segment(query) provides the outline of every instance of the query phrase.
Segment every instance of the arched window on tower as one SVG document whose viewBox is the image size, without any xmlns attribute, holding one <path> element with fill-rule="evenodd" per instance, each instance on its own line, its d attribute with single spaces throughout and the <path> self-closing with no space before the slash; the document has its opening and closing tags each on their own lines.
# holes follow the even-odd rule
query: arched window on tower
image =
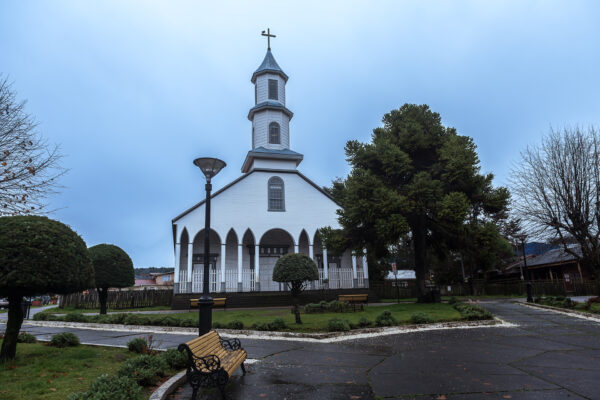
<svg viewBox="0 0 600 400">
<path fill-rule="evenodd" d="M 272 144 L 279 144 L 281 143 L 280 138 L 280 125 L 276 122 L 271 122 L 269 125 L 269 143 Z"/>
<path fill-rule="evenodd" d="M 284 185 L 283 181 L 280 177 L 274 176 L 269 179 L 268 184 L 268 211 L 285 211 Z"/>
</svg>

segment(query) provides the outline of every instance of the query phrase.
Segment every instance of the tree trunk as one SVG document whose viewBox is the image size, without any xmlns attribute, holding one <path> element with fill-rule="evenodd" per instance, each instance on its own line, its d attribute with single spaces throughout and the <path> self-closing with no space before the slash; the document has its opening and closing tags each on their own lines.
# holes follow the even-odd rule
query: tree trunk
<svg viewBox="0 0 600 400">
<path fill-rule="evenodd" d="M 6 329 L 0 352 L 0 362 L 2 362 L 15 359 L 16 354 L 17 340 L 24 316 L 22 305 L 22 295 L 9 295 L 8 298 L 9 302 L 8 319 L 6 326 Z"/>
<path fill-rule="evenodd" d="M 107 299 L 107 292 L 108 288 L 98 288 L 99 299 L 100 307 L 100 314 L 107 314 L 107 309 L 106 305 Z"/>
<path fill-rule="evenodd" d="M 295 316 L 295 320 L 296 324 L 302 324 L 299 307 L 299 296 L 302 290 L 302 283 L 298 284 L 298 282 L 294 282 L 290 285 L 291 287 L 291 292 L 293 300 L 293 308 L 292 310 Z"/>
<path fill-rule="evenodd" d="M 428 291 L 425 285 L 426 255 L 426 240 L 424 228 L 418 221 L 412 228 L 412 235 L 415 263 L 415 271 L 418 302 L 429 302 L 427 298 Z"/>
</svg>

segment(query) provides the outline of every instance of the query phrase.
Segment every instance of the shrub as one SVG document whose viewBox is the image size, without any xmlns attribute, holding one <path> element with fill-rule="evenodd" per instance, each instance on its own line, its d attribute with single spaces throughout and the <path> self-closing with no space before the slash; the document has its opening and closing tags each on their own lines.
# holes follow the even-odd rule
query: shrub
<svg viewBox="0 0 600 400">
<path fill-rule="evenodd" d="M 128 349 L 129 351 L 134 352 L 139 354 L 143 354 L 147 353 L 148 349 L 148 343 L 146 339 L 141 337 L 139 337 L 131 340 L 127 343 Z"/>
<path fill-rule="evenodd" d="M 413 313 L 410 318 L 412 323 L 417 324 L 423 324 L 432 323 L 436 321 L 426 313 L 422 313 L 418 312 L 420 313 Z"/>
<path fill-rule="evenodd" d="M 476 305 L 464 303 L 456 303 L 453 307 L 460 313 L 462 318 L 469 321 L 478 320 L 484 320 L 493 319 L 492 314 L 488 311 Z"/>
<path fill-rule="evenodd" d="M 338 313 L 351 311 L 348 303 L 335 300 L 332 301 L 327 304 L 327 310 L 331 312 L 338 312 Z"/>
<path fill-rule="evenodd" d="M 259 322 L 255 323 L 251 326 L 252 329 L 262 331 L 278 331 L 287 328 L 287 326 L 282 318 L 276 318 L 276 319 L 272 321 L 267 323 L 263 322 Z"/>
<path fill-rule="evenodd" d="M 142 391 L 141 387 L 137 385 L 135 381 L 127 377 L 114 377 L 105 374 L 98 377 L 96 381 L 92 384 L 86 392 L 75 393 L 70 395 L 66 400 L 137 400 L 142 398 Z"/>
<path fill-rule="evenodd" d="M 269 323 L 268 326 L 270 331 L 278 331 L 287 328 L 285 321 L 281 318 L 276 318 L 276 319 Z"/>
<path fill-rule="evenodd" d="M 227 326 L 228 329 L 242 329 L 244 328 L 244 324 L 240 321 L 239 320 L 235 320 L 228 323 Z"/>
<path fill-rule="evenodd" d="M 392 326 L 397 324 L 398 323 L 396 319 L 392 316 L 391 312 L 387 310 L 386 310 L 379 314 L 376 318 L 376 325 L 381 326 Z"/>
<path fill-rule="evenodd" d="M 459 300 L 455 298 L 457 297 L 452 296 L 448 301 L 448 304 L 452 305 L 457 303 L 458 301 Z"/>
<path fill-rule="evenodd" d="M 160 358 L 161 356 L 169 366 L 169 367 L 173 369 L 178 370 L 182 369 L 186 367 L 188 362 L 188 358 L 186 354 L 177 350 L 177 349 L 172 348 L 160 354 Z"/>
<path fill-rule="evenodd" d="M 184 327 L 198 327 L 198 323 L 196 320 L 189 318 L 185 318 L 187 319 L 181 319 L 179 323 L 179 326 Z M 215 327 L 213 323 L 213 328 Z"/>
<path fill-rule="evenodd" d="M 52 336 L 49 345 L 60 348 L 68 347 L 72 347 L 76 346 L 80 344 L 79 338 L 75 334 L 68 332 L 64 332 L 62 333 L 56 334 Z"/>
<path fill-rule="evenodd" d="M 593 313 L 597 313 L 600 314 L 600 303 L 591 303 L 590 308 L 589 306 L 589 311 Z"/>
<path fill-rule="evenodd" d="M 64 321 L 69 322 L 87 322 L 88 320 L 85 315 L 78 313 L 68 313 L 70 314 L 66 314 L 63 318 Z"/>
<path fill-rule="evenodd" d="M 588 304 L 586 303 L 576 303 L 574 308 L 576 309 L 574 310 L 584 311 L 588 310 Z"/>
<path fill-rule="evenodd" d="M 212 325 L 213 329 L 222 329 L 226 327 L 221 323 L 217 322 L 213 322 Z"/>
<path fill-rule="evenodd" d="M 317 313 L 321 313 L 325 311 L 326 310 L 322 307 L 321 303 L 309 303 L 304 306 L 304 312 L 308 314 Z"/>
<path fill-rule="evenodd" d="M 373 324 L 373 322 L 369 320 L 365 317 L 361 317 L 358 322 L 358 326 L 363 328 L 372 326 Z"/>
<path fill-rule="evenodd" d="M 256 322 L 258 323 L 254 323 L 251 327 L 252 329 L 260 331 L 265 331 L 269 330 L 268 328 L 268 324 L 263 322 Z"/>
<path fill-rule="evenodd" d="M 19 333 L 17 340 L 18 343 L 36 343 L 37 341 L 36 337 L 34 335 L 24 332 L 20 332 L 22 333 Z"/>
<path fill-rule="evenodd" d="M 328 330 L 331 331 L 347 331 L 351 330 L 349 322 L 346 320 L 342 320 L 337 318 L 333 318 L 328 321 Z"/>
<path fill-rule="evenodd" d="M 128 377 L 134 380 L 143 386 L 150 386 L 155 384 L 158 382 L 159 378 L 164 376 L 169 367 L 166 361 L 162 358 L 158 356 L 148 355 L 142 355 L 128 360 L 124 362 L 118 371 L 118 375 Z"/>
</svg>

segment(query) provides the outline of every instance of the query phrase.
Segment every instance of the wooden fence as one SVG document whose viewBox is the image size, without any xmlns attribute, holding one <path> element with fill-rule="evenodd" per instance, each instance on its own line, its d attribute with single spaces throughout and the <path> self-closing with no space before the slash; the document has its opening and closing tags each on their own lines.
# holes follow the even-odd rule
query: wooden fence
<svg viewBox="0 0 600 400">
<path fill-rule="evenodd" d="M 142 308 L 144 307 L 163 306 L 171 306 L 173 295 L 173 289 L 167 290 L 150 290 L 128 291 L 109 291 L 107 297 L 107 307 L 111 309 Z M 59 307 L 72 307 L 84 309 L 97 309 L 100 307 L 98 297 L 98 292 L 95 290 L 91 290 L 87 293 L 78 293 L 62 296 Z"/>
<path fill-rule="evenodd" d="M 491 282 L 486 282 L 482 280 L 475 280 L 472 284 L 466 283 L 440 286 L 441 295 L 450 296 L 489 295 L 526 295 L 526 285 L 524 281 L 520 280 L 511 280 Z M 587 295 L 600 295 L 600 282 L 592 280 L 575 280 L 567 284 L 561 280 L 536 280 L 532 282 L 532 290 L 533 296 L 554 295 L 586 296 Z M 401 298 L 410 298 L 417 297 L 417 292 L 414 281 L 410 281 L 407 286 L 397 288 L 394 281 L 375 282 L 373 280 L 370 285 L 371 290 L 375 291 L 381 298 L 395 298 L 399 296 Z"/>
</svg>

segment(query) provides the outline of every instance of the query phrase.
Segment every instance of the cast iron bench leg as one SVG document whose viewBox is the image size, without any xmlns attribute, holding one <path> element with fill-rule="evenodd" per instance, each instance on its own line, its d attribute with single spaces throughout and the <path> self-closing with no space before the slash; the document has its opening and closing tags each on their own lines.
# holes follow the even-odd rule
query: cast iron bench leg
<svg viewBox="0 0 600 400">
<path fill-rule="evenodd" d="M 241 368 L 242 370 L 244 375 L 246 374 L 246 370 L 244 364 L 244 363 L 241 364 Z"/>
</svg>

